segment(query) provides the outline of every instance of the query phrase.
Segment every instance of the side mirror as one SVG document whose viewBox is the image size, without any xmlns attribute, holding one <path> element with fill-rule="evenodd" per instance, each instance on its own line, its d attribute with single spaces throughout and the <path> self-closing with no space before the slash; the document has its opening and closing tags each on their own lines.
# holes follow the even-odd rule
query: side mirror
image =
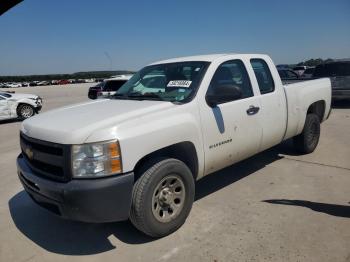
<svg viewBox="0 0 350 262">
<path fill-rule="evenodd" d="M 206 100 L 207 104 L 211 107 L 214 107 L 220 104 L 236 100 L 241 98 L 242 96 L 242 91 L 240 87 L 233 85 L 221 85 L 217 86 L 213 86 L 213 90 L 215 90 L 215 93 L 209 94 L 206 95 Z"/>
</svg>

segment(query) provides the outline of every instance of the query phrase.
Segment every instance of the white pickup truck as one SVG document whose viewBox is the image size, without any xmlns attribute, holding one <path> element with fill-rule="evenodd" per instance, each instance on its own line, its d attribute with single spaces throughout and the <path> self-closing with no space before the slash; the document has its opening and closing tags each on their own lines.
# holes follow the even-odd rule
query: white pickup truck
<svg viewBox="0 0 350 262">
<path fill-rule="evenodd" d="M 74 105 L 41 114 L 23 122 L 20 135 L 21 153 L 17 159 L 18 175 L 25 189 L 38 204 L 65 218 L 90 222 L 108 222 L 129 219 L 141 232 L 154 237 L 165 236 L 177 230 L 185 221 L 191 209 L 195 193 L 195 181 L 209 174 L 240 161 L 293 137 L 297 151 L 310 154 L 316 148 L 320 134 L 320 124 L 329 117 L 331 109 L 331 84 L 329 78 L 300 82 L 284 86 L 273 63 L 267 55 L 247 54 L 217 54 L 180 58 L 157 62 L 142 69 L 117 91 L 113 98 Z"/>
</svg>

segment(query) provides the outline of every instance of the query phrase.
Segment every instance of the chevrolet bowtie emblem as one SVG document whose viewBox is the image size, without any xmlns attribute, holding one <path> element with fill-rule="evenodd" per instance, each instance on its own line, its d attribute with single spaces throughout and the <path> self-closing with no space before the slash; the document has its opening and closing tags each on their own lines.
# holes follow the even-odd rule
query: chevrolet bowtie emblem
<svg viewBox="0 0 350 262">
<path fill-rule="evenodd" d="M 33 159 L 34 154 L 31 148 L 27 147 L 25 150 L 25 152 L 28 158 L 31 160 Z"/>
</svg>

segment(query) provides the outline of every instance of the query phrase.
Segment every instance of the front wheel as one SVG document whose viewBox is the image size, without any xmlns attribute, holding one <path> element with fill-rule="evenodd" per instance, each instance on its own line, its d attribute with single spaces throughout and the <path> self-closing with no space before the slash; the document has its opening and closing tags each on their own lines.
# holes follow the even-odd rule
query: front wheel
<svg viewBox="0 0 350 262">
<path fill-rule="evenodd" d="M 153 237 L 162 237 L 170 234 L 183 225 L 191 209 L 193 203 L 195 190 L 194 181 L 192 174 L 188 167 L 180 160 L 170 159 L 161 159 L 146 170 L 136 182 L 133 189 L 132 204 L 130 215 L 130 219 L 134 226 L 141 231 L 146 234 Z"/>
<path fill-rule="evenodd" d="M 301 153 L 307 154 L 313 152 L 317 146 L 319 141 L 320 133 L 320 122 L 319 117 L 315 114 L 308 114 L 306 117 L 305 124 L 302 133 L 294 138 L 294 145 L 297 150 Z"/>
<path fill-rule="evenodd" d="M 17 111 L 18 117 L 23 120 L 31 117 L 35 114 L 35 110 L 34 109 L 31 105 L 26 104 L 22 104 L 18 106 Z"/>
</svg>

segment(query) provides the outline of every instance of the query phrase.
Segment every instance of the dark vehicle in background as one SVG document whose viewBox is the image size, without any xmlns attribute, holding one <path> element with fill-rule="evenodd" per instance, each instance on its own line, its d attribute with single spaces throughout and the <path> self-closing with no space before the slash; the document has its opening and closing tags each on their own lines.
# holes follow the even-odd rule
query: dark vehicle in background
<svg viewBox="0 0 350 262">
<path fill-rule="evenodd" d="M 127 82 L 132 76 L 133 75 L 121 75 L 113 78 L 107 79 L 99 83 L 95 86 L 89 88 L 88 97 L 91 99 L 103 98 L 107 98 L 115 94 L 123 84 Z"/>
<path fill-rule="evenodd" d="M 305 79 L 309 79 L 313 78 L 314 70 L 315 72 L 315 67 L 310 67 L 306 69 L 302 75 L 302 78 Z"/>
<path fill-rule="evenodd" d="M 307 68 L 307 66 L 297 66 L 293 68 L 293 71 L 297 73 L 299 76 L 303 75 L 303 74 Z"/>
<path fill-rule="evenodd" d="M 317 66 L 313 75 L 314 78 L 319 78 L 328 77 L 331 79 L 332 89 L 332 100 L 350 99 L 350 60 L 346 61 L 339 61 L 327 63 Z"/>
<path fill-rule="evenodd" d="M 288 64 L 280 64 L 275 67 L 279 70 L 287 69 L 291 69 L 290 68 Z"/>
<path fill-rule="evenodd" d="M 98 84 L 94 86 L 89 88 L 88 95 L 89 98 L 92 99 L 97 99 L 98 95 L 102 92 L 103 82 L 99 82 Z"/>
<path fill-rule="evenodd" d="M 292 82 L 296 82 L 294 81 L 300 79 L 300 77 L 297 73 L 290 69 L 278 69 L 278 72 L 282 81 L 285 83 Z"/>
</svg>

